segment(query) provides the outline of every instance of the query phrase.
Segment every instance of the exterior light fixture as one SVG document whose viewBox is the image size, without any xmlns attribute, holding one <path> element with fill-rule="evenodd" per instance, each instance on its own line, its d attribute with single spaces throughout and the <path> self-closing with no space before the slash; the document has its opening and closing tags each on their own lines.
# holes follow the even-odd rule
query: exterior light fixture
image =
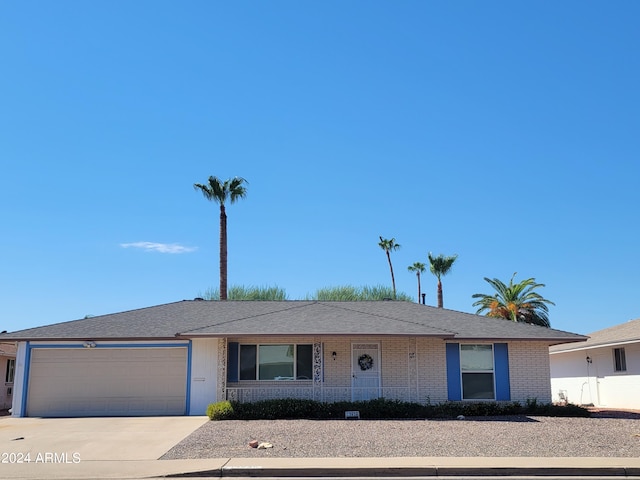
<svg viewBox="0 0 640 480">
<path fill-rule="evenodd" d="M 337 356 L 337 352 L 335 351 L 332 352 L 332 357 L 335 362 Z"/>
<path fill-rule="evenodd" d="M 84 348 L 92 348 L 96 347 L 96 343 L 92 341 L 86 341 L 83 345 Z"/>
<path fill-rule="evenodd" d="M 586 362 L 589 364 L 593 363 L 592 362 L 592 358 L 589 356 L 586 357 Z"/>
</svg>

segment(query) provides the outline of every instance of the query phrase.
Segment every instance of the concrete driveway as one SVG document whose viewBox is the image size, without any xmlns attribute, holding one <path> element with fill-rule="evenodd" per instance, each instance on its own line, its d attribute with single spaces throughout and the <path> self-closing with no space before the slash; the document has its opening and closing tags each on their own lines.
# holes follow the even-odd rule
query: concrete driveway
<svg viewBox="0 0 640 480">
<path fill-rule="evenodd" d="M 4 454 L 12 453 L 25 455 L 29 453 L 33 462 L 39 454 L 56 453 L 78 458 L 82 461 L 141 460 L 156 460 L 175 445 L 209 420 L 206 416 L 181 416 L 179 417 L 128 417 L 98 418 L 21 418 L 5 417 L 0 419 L 0 451 Z"/>
<path fill-rule="evenodd" d="M 22 418 L 0 417 L 0 478 L 23 479 L 27 480 L 46 479 L 137 478 L 160 477 L 194 471 L 214 471 L 219 472 L 228 459 L 157 461 L 163 454 L 209 420 L 206 416 L 190 417 L 172 417 L 58 418 Z"/>
</svg>

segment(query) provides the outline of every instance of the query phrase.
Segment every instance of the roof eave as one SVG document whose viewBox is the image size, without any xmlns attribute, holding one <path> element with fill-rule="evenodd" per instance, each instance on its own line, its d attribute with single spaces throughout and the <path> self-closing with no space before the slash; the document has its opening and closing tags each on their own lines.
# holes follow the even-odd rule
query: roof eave
<svg viewBox="0 0 640 480">
<path fill-rule="evenodd" d="M 12 339 L 13 342 L 69 342 L 92 341 L 117 341 L 121 342 L 126 341 L 160 341 L 175 340 L 179 338 L 175 336 L 164 337 L 101 337 L 83 336 L 81 337 L 24 337 Z"/>
<path fill-rule="evenodd" d="M 456 336 L 454 340 L 475 341 L 528 341 L 545 342 L 551 345 L 555 345 L 567 343 L 580 342 L 584 341 L 586 338 L 567 339 L 563 339 L 555 337 L 546 338 L 542 337 L 538 338 L 532 337 L 496 337 Z"/>
<path fill-rule="evenodd" d="M 180 333 L 175 336 L 178 338 L 210 338 L 231 337 L 235 338 L 242 337 L 298 337 L 305 336 L 334 337 L 338 336 L 345 337 L 352 337 L 356 336 L 365 337 L 369 337 L 373 336 L 380 337 L 427 337 L 445 339 L 454 338 L 454 334 L 430 334 L 412 333 L 408 334 L 398 333 L 378 333 L 372 332 L 368 333 L 356 332 L 306 332 L 302 333 L 286 332 L 254 333 L 226 332 L 224 333 Z"/>
<path fill-rule="evenodd" d="M 609 342 L 593 343 L 584 345 L 576 346 L 570 346 L 566 348 L 550 352 L 550 354 L 554 354 L 565 353 L 569 352 L 582 351 L 595 348 L 603 348 L 614 347 L 622 345 L 626 345 L 630 344 L 639 343 L 640 339 L 633 339 L 635 340 L 613 341 Z"/>
</svg>

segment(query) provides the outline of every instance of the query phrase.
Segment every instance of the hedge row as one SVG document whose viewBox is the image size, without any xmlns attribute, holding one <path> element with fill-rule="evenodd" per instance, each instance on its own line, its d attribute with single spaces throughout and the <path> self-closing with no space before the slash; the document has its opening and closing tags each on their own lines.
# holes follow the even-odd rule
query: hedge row
<svg viewBox="0 0 640 480">
<path fill-rule="evenodd" d="M 358 411 L 361 419 L 412 419 L 435 418 L 455 418 L 460 415 L 473 416 L 537 415 L 542 416 L 573 417 L 587 417 L 591 415 L 587 409 L 571 404 L 562 406 L 551 404 L 540 404 L 535 400 L 529 400 L 523 405 L 518 402 L 447 402 L 433 405 L 398 401 L 381 398 L 368 401 L 324 403 L 310 400 L 284 398 L 247 403 L 241 403 L 233 401 L 224 401 L 210 404 L 207 409 L 207 414 L 211 420 L 259 420 L 290 419 L 345 419 L 345 411 Z"/>
</svg>

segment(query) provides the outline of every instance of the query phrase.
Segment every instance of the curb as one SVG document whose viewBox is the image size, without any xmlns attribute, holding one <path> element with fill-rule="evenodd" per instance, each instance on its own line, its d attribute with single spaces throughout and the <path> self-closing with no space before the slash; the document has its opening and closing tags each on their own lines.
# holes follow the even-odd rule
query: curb
<svg viewBox="0 0 640 480">
<path fill-rule="evenodd" d="M 369 478 L 386 477 L 438 477 L 438 468 L 434 466 L 426 466 L 424 467 L 399 467 L 395 468 L 357 467 L 341 467 L 303 468 L 305 467 L 281 468 L 277 467 L 273 468 L 233 467 L 223 467 L 221 474 L 222 477 L 273 477 L 277 478 L 290 477 L 365 477 Z"/>
<path fill-rule="evenodd" d="M 166 478 L 231 477 L 255 478 L 322 477 L 328 478 L 335 477 L 437 477 L 551 477 L 549 476 L 576 478 L 591 477 L 602 478 L 607 477 L 640 478 L 640 468 L 634 467 L 560 467 L 556 466 L 544 467 L 505 467 L 497 466 L 493 467 L 437 466 L 433 465 L 421 467 L 324 467 L 318 468 L 290 467 L 230 466 L 219 469 L 196 472 L 189 472 L 167 475 Z"/>
</svg>

